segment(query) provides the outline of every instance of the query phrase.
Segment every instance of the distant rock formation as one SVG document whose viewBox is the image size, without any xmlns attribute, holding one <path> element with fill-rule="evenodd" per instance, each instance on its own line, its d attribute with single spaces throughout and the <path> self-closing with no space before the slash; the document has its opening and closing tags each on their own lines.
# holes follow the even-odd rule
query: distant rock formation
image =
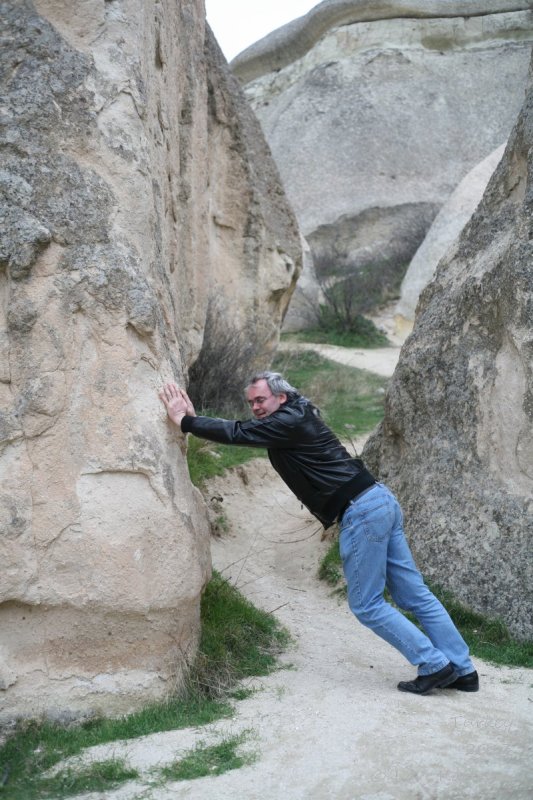
<svg viewBox="0 0 533 800">
<path fill-rule="evenodd" d="M 242 83 L 263 127 L 303 233 L 311 247 L 318 276 L 356 274 L 385 300 L 398 295 L 403 274 L 440 208 L 466 173 L 507 139 L 522 103 L 533 34 L 533 12 L 529 0 L 414 0 L 325 0 L 303 17 L 270 34 L 235 58 L 230 66 Z"/>
<path fill-rule="evenodd" d="M 311 251 L 308 243 L 302 237 L 303 261 L 303 268 L 283 321 L 282 332 L 295 332 L 317 327 L 319 306 L 323 299 L 316 275 Z"/>
<path fill-rule="evenodd" d="M 420 297 L 414 330 L 404 345 L 387 397 L 384 421 L 363 451 L 368 464 L 398 492 L 406 513 L 406 526 L 416 557 L 427 578 L 446 587 L 474 609 L 503 619 L 517 636 L 533 636 L 533 562 L 531 558 L 533 520 L 533 59 L 529 86 L 523 107 L 503 157 L 476 211 L 455 244 L 438 265 L 436 276 Z"/>
<path fill-rule="evenodd" d="M 164 379 L 186 383 L 187 370 L 201 349 L 208 306 L 212 297 L 223 297 L 230 326 L 253 332 L 266 354 L 276 345 L 281 321 L 300 268 L 301 248 L 298 230 L 259 126 L 207 28 L 200 6 L 173 2 L 98 3 L 20 0 L 2 7 L 4 31 L 1 56 L 4 101 L 1 139 L 0 204 L 0 719 L 44 713 L 66 717 L 96 710 L 108 714 L 129 710 L 178 686 L 199 638 L 199 597 L 210 572 L 207 517 L 201 497 L 189 480 L 184 441 L 170 428 L 156 393 Z"/>
<path fill-rule="evenodd" d="M 398 330 L 407 333 L 412 330 L 417 302 L 421 292 L 433 277 L 438 263 L 458 236 L 481 200 L 489 180 L 502 157 L 505 147 L 501 145 L 465 176 L 440 210 L 425 238 L 409 265 L 401 287 L 401 296 L 395 310 L 396 325 Z"/>
</svg>

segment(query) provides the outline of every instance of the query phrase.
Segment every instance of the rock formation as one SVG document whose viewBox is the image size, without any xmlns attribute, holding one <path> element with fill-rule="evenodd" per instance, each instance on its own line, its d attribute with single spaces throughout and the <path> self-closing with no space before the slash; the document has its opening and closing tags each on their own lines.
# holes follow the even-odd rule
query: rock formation
<svg viewBox="0 0 533 800">
<path fill-rule="evenodd" d="M 254 330 L 266 353 L 276 344 L 280 323 L 300 268 L 301 250 L 298 230 L 259 127 L 206 27 L 202 3 L 97 1 L 21 0 L 1 4 L 3 77 L 0 280 L 0 716 L 124 712 L 179 685 L 187 658 L 194 654 L 199 632 L 199 597 L 210 571 L 207 516 L 200 497 L 188 478 L 184 443 L 169 426 L 155 391 L 165 379 L 186 383 L 187 370 L 201 349 L 208 306 L 213 296 L 222 297 L 233 327 Z"/>
<path fill-rule="evenodd" d="M 440 210 L 425 238 L 409 265 L 407 272 L 402 282 L 400 299 L 395 310 L 395 317 L 397 329 L 406 333 L 412 330 L 417 302 L 421 292 L 433 277 L 438 263 L 445 254 L 448 248 L 452 245 L 471 216 L 481 199 L 488 183 L 504 152 L 504 145 L 501 145 L 465 176 Z"/>
<path fill-rule="evenodd" d="M 529 86 L 523 107 L 504 154 L 477 209 L 457 241 L 438 266 L 436 276 L 420 297 L 414 329 L 404 345 L 386 400 L 385 420 L 365 448 L 364 456 L 371 467 L 398 492 L 406 513 L 407 529 L 416 557 L 427 578 L 450 589 L 472 608 L 503 619 L 517 636 L 533 636 L 533 563 L 531 557 L 533 520 L 533 60 Z"/>
<path fill-rule="evenodd" d="M 319 304 L 323 301 L 314 267 L 313 259 L 309 245 L 302 236 L 303 265 L 301 273 L 283 321 L 283 332 L 296 332 L 317 326 Z"/>
<path fill-rule="evenodd" d="M 368 290 L 380 289 L 382 298 L 398 293 L 405 270 L 441 206 L 467 172 L 507 139 L 522 103 L 533 34 L 533 13 L 529 0 L 325 0 L 303 17 L 270 34 L 234 59 L 230 66 L 243 84 L 263 127 L 302 230 L 311 247 L 317 274 L 358 274 Z"/>
</svg>

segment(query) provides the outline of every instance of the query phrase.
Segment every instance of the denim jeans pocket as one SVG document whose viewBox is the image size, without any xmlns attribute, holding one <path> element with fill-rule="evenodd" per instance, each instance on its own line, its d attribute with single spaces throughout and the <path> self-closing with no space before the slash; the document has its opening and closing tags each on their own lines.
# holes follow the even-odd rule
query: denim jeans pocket
<svg viewBox="0 0 533 800">
<path fill-rule="evenodd" d="M 379 502 L 361 509 L 359 513 L 359 518 L 358 522 L 368 541 L 381 542 L 389 537 L 394 524 L 395 514 L 393 504 L 386 498 L 380 498 Z"/>
</svg>

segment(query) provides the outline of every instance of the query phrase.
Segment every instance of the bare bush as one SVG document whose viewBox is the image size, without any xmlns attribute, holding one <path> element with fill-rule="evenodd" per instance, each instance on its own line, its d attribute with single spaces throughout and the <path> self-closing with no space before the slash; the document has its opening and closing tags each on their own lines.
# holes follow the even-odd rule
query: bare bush
<svg viewBox="0 0 533 800">
<path fill-rule="evenodd" d="M 317 309 L 317 320 L 319 328 L 325 331 L 331 331 L 341 334 L 356 334 L 368 338 L 369 342 L 380 336 L 373 322 L 365 317 L 364 313 L 369 311 L 373 305 L 372 301 L 361 294 L 359 280 L 355 275 L 345 279 L 321 279 L 319 283 L 321 290 L 323 301 Z"/>
<path fill-rule="evenodd" d="M 255 338 L 233 325 L 221 302 L 216 300 L 211 300 L 208 307 L 202 348 L 197 359 L 189 370 L 189 382 L 188 391 L 198 411 L 215 410 L 219 413 L 235 414 L 244 411 L 243 387 L 253 372 L 258 359 L 258 345 Z"/>
<path fill-rule="evenodd" d="M 339 282 L 343 284 L 350 282 L 354 285 L 348 285 L 348 291 L 354 294 L 359 305 L 359 313 L 363 314 L 375 308 L 398 298 L 400 293 L 401 283 L 406 272 L 409 262 L 393 257 L 385 257 L 377 258 L 367 261 L 360 259 L 351 260 L 328 253 L 320 253 L 314 254 L 314 263 L 315 271 L 319 284 L 333 285 Z"/>
</svg>

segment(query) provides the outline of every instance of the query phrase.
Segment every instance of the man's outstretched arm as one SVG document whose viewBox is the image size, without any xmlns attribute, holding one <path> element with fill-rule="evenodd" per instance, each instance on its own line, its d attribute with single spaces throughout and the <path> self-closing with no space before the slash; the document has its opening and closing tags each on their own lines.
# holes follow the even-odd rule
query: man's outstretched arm
<svg viewBox="0 0 533 800">
<path fill-rule="evenodd" d="M 278 414 L 269 416 L 263 420 L 255 419 L 242 422 L 238 420 L 231 420 L 201 416 L 197 416 L 192 402 L 185 391 L 173 383 L 167 383 L 159 391 L 159 396 L 166 408 L 169 418 L 184 433 L 191 433 L 196 436 L 221 444 L 231 444 L 261 448 L 285 448 L 293 446 L 290 434 L 291 426 L 291 420 L 280 420 Z"/>
</svg>

